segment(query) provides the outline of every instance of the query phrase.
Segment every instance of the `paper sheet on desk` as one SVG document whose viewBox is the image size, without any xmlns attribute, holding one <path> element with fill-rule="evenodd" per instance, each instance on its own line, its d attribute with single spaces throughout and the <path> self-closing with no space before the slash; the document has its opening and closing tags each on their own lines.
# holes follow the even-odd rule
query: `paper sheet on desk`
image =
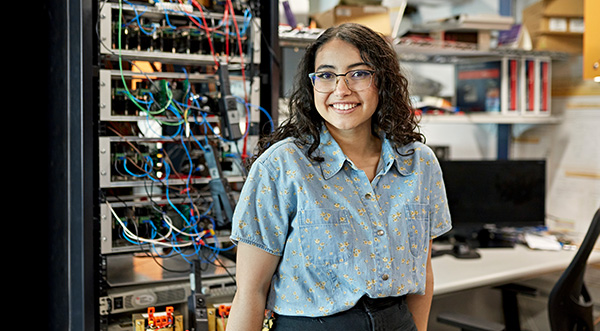
<svg viewBox="0 0 600 331">
<path fill-rule="evenodd" d="M 533 249 L 548 250 L 561 250 L 562 246 L 555 236 L 541 236 L 533 234 L 526 233 L 524 237 L 525 241 L 529 248 Z"/>
</svg>

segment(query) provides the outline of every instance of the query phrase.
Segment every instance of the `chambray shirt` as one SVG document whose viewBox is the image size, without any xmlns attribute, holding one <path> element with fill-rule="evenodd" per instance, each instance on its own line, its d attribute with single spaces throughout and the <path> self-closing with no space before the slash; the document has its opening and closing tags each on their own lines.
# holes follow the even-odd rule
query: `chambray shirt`
<svg viewBox="0 0 600 331">
<path fill-rule="evenodd" d="M 321 134 L 321 143 L 317 152 L 326 159 L 321 163 L 311 161 L 306 154 L 306 148 L 300 148 L 289 138 L 276 143 L 255 161 L 249 172 L 234 213 L 231 240 L 235 243 L 244 242 L 281 257 L 280 263 L 272 279 L 266 308 L 282 315 L 313 316 L 325 316 L 349 309 L 364 295 L 375 298 L 425 293 L 429 240 L 450 230 L 451 223 L 441 170 L 433 151 L 424 144 L 416 142 L 400 148 L 398 154 L 387 139 L 382 139 L 382 151 L 376 176 L 372 181 L 347 158 L 328 131 L 324 129 Z"/>
</svg>

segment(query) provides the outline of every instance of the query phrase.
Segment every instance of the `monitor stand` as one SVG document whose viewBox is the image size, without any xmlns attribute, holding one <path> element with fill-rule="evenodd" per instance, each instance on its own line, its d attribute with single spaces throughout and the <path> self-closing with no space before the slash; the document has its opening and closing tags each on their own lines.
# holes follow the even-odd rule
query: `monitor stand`
<svg viewBox="0 0 600 331">
<path fill-rule="evenodd" d="M 505 237 L 501 232 L 495 231 L 491 231 L 488 229 L 481 229 L 477 234 L 477 240 L 479 248 L 512 248 L 516 245 L 513 239 Z"/>
<path fill-rule="evenodd" d="M 481 257 L 477 250 L 471 246 L 471 245 L 464 241 L 455 241 L 452 245 L 452 249 L 436 249 L 432 250 L 432 258 L 444 255 L 451 255 L 458 259 L 475 259 Z"/>
<path fill-rule="evenodd" d="M 455 242 L 453 246 L 452 251 L 447 254 L 450 254 L 459 259 L 474 259 L 479 258 L 481 257 L 477 250 L 467 243 L 465 242 Z"/>
</svg>

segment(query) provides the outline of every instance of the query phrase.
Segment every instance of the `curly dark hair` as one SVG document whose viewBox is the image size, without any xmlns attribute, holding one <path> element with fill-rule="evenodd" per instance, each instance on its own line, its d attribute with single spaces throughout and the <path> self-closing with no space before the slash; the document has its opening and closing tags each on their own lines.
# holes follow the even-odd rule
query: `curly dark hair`
<svg viewBox="0 0 600 331">
<path fill-rule="evenodd" d="M 377 137 L 379 131 L 383 131 L 388 139 L 398 148 L 414 141 L 424 142 L 425 138 L 419 131 L 418 120 L 412 108 L 409 96 L 407 78 L 402 74 L 396 53 L 387 38 L 365 26 L 354 23 L 345 23 L 325 30 L 316 41 L 307 47 L 296 74 L 293 89 L 289 99 L 289 116 L 269 135 L 262 137 L 259 141 L 257 146 L 258 150 L 251 160 L 248 166 L 270 146 L 274 143 L 289 137 L 294 137 L 296 145 L 303 146 L 308 146 L 308 157 L 315 162 L 322 162 L 323 158 L 314 153 L 320 142 L 320 131 L 324 121 L 314 105 L 314 90 L 308 74 L 314 72 L 316 54 L 323 45 L 333 39 L 338 39 L 346 42 L 356 47 L 359 51 L 364 62 L 369 64 L 375 72 L 374 76 L 376 85 L 379 91 L 378 106 L 372 118 L 372 133 Z"/>
</svg>

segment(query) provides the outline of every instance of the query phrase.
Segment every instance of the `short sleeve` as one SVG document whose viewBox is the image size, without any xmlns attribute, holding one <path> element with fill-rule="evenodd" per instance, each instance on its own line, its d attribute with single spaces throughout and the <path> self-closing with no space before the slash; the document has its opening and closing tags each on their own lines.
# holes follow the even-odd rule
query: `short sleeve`
<svg viewBox="0 0 600 331">
<path fill-rule="evenodd" d="M 243 242 L 260 248 L 271 254 L 281 256 L 284 248 L 289 226 L 289 216 L 287 211 L 290 207 L 289 198 L 286 194 L 285 184 L 278 180 L 278 176 L 262 162 L 256 161 L 251 168 L 241 191 L 239 199 L 234 212 L 232 223 L 232 231 L 230 237 L 233 243 Z"/>
<path fill-rule="evenodd" d="M 430 205 L 430 211 L 431 239 L 438 237 L 451 230 L 452 226 L 449 208 L 441 167 L 434 155 L 435 162 L 432 168 L 431 178 Z"/>
</svg>

